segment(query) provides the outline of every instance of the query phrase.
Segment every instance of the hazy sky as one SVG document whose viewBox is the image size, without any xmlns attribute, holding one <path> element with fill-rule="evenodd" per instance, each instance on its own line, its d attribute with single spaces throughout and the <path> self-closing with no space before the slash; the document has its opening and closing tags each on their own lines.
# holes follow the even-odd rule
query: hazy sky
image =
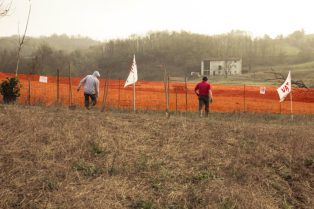
<svg viewBox="0 0 314 209">
<path fill-rule="evenodd" d="M 27 35 L 34 36 L 57 34 L 80 35 L 89 37 L 100 40 L 116 38 L 125 38 L 133 34 L 143 35 L 151 31 L 161 31 L 166 30 L 173 31 L 179 31 L 183 30 L 195 33 L 206 34 L 210 35 L 230 32 L 232 30 L 241 30 L 249 32 L 254 36 L 262 36 L 266 33 L 272 37 L 279 35 L 287 35 L 297 30 L 304 29 L 305 33 L 314 33 L 314 16 L 312 0 L 31 0 L 32 8 L 31 16 Z M 28 10 L 28 0 L 13 0 L 11 15 L 0 19 L 0 36 L 6 36 L 18 33 L 18 24 L 21 32 L 24 27 Z"/>
</svg>

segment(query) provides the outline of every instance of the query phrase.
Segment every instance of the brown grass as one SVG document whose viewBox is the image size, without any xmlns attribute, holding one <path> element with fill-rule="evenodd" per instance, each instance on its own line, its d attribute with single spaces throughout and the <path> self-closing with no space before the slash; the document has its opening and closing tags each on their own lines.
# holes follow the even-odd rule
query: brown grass
<svg viewBox="0 0 314 209">
<path fill-rule="evenodd" d="M 314 201 L 314 116 L 295 116 L 295 121 L 290 121 L 287 115 L 233 114 L 211 114 L 209 118 L 199 118 L 194 115 L 188 117 L 174 116 L 167 119 L 161 113 L 144 113 L 134 114 L 114 112 L 101 113 L 98 111 L 70 110 L 63 108 L 53 108 L 18 106 L 0 106 L 0 208 L 47 208 L 51 209 L 80 208 L 128 208 L 137 209 L 162 208 L 175 209 L 188 208 L 249 209 L 280 208 L 284 209 L 295 208 L 313 209 Z"/>
</svg>

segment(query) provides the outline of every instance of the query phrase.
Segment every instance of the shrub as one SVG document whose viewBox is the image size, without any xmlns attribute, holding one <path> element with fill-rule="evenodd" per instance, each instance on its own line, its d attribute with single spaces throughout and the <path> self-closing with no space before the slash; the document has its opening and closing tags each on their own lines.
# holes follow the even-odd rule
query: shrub
<svg viewBox="0 0 314 209">
<path fill-rule="evenodd" d="M 3 95 L 3 100 L 5 104 L 12 103 L 14 103 L 16 100 L 20 95 L 20 87 L 21 87 L 19 79 L 16 77 L 11 77 L 13 78 L 8 78 L 1 83 L 0 88 L 1 86 L 0 91 L 1 95 Z"/>
</svg>

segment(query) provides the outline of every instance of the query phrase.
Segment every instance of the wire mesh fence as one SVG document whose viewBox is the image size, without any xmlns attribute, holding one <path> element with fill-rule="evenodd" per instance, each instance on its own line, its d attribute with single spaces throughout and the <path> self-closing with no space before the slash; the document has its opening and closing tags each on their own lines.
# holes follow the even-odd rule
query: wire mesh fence
<svg viewBox="0 0 314 209">
<path fill-rule="evenodd" d="M 275 86 L 267 86 L 262 88 L 258 86 L 238 85 L 235 86 L 212 84 L 214 101 L 210 107 L 211 111 L 218 112 L 255 112 L 278 113 L 288 114 L 291 112 L 290 97 L 287 97 L 285 101 L 280 103 Z M 72 105 L 84 107 L 84 98 L 83 91 L 77 92 L 76 90 L 81 78 L 77 77 L 69 79 L 68 77 L 48 76 L 47 83 L 39 82 L 39 75 L 20 74 L 19 78 L 22 85 L 21 90 L 21 95 L 18 99 L 18 103 L 31 105 L 40 104 L 49 106 L 58 104 L 68 106 Z M 100 79 L 100 91 L 97 106 L 101 108 L 105 101 L 106 108 L 133 110 L 133 92 L 132 85 L 124 88 L 124 80 L 108 80 L 106 88 L 106 79 Z M 166 100 L 165 83 L 156 81 L 138 81 L 136 84 L 136 110 L 166 110 Z M 173 81 L 169 83 L 169 110 L 178 112 L 193 111 L 198 111 L 198 99 L 194 92 L 195 83 L 186 83 Z M 314 89 L 307 89 L 293 88 L 292 92 L 293 106 L 293 114 L 314 114 Z M 0 73 L 0 81 L 15 75 L 4 73 Z"/>
</svg>

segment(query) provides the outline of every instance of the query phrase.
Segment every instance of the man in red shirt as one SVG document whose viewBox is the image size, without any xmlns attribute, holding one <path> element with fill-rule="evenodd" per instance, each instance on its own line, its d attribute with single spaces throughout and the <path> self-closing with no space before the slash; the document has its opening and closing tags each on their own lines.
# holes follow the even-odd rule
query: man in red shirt
<svg viewBox="0 0 314 209">
<path fill-rule="evenodd" d="M 209 110 L 209 103 L 212 103 L 213 99 L 212 90 L 211 91 L 211 86 L 208 82 L 207 83 L 208 79 L 205 75 L 202 80 L 202 82 L 198 83 L 195 88 L 195 92 L 198 97 L 199 101 L 199 111 L 200 117 L 202 114 L 202 109 L 204 105 L 205 107 L 205 115 L 208 116 Z"/>
</svg>

